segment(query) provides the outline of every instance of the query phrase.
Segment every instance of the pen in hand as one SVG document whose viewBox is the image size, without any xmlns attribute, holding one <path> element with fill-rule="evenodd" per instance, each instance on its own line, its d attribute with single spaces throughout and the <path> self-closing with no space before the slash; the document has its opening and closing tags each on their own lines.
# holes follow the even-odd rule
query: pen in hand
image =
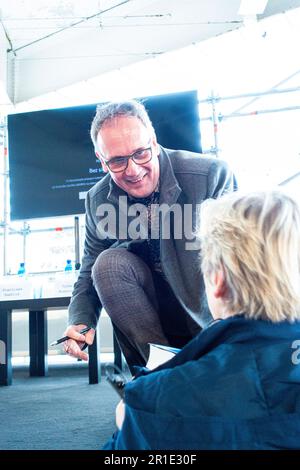
<svg viewBox="0 0 300 470">
<path fill-rule="evenodd" d="M 68 339 L 72 339 L 68 336 L 65 336 L 51 343 L 50 346 L 54 346 L 62 343 L 68 340 Z M 85 327 L 85 328 L 81 330 L 77 333 L 82 334 L 83 334 L 87 332 L 92 328 L 90 327 Z"/>
</svg>

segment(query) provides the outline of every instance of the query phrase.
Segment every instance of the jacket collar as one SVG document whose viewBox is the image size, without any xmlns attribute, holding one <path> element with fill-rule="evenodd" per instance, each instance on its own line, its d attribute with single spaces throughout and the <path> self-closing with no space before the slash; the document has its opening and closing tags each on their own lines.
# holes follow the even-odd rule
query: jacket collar
<svg viewBox="0 0 300 470">
<path fill-rule="evenodd" d="M 285 321 L 278 323 L 272 323 L 268 321 L 260 320 L 247 319 L 242 313 L 224 320 L 213 321 L 212 324 L 204 329 L 194 338 L 177 354 L 173 358 L 159 366 L 153 370 L 149 370 L 143 367 L 136 367 L 135 376 L 145 375 L 162 370 L 172 368 L 183 364 L 192 360 L 197 360 L 217 347 L 221 344 L 228 343 L 250 343 L 252 344 L 260 342 L 264 343 L 273 342 L 277 340 L 290 341 L 292 345 L 292 340 L 300 338 L 300 320 L 293 323 Z"/>
<path fill-rule="evenodd" d="M 160 164 L 160 204 L 165 203 L 169 205 L 175 204 L 178 198 L 182 191 L 176 178 L 174 172 L 170 158 L 167 150 L 160 146 L 159 162 Z"/>
<path fill-rule="evenodd" d="M 294 337 L 298 338 L 300 334 L 300 321 L 292 323 L 285 321 L 278 323 L 273 323 L 269 321 L 261 320 L 247 319 L 243 314 L 239 314 L 224 320 L 215 321 L 201 332 L 191 341 L 187 345 L 180 353 L 170 360 L 168 364 L 173 360 L 172 367 L 183 363 L 189 360 L 198 359 L 219 345 L 225 343 L 246 343 L 261 342 L 265 343 L 270 342 L 274 342 L 274 340 L 290 340 Z"/>
<path fill-rule="evenodd" d="M 169 156 L 167 150 L 160 146 L 159 160 L 160 170 L 160 184 L 159 189 L 160 193 L 159 204 L 165 203 L 170 206 L 176 203 L 181 192 L 182 191 L 175 176 L 171 161 Z M 107 198 L 110 202 L 118 204 L 119 196 L 125 196 L 128 194 L 114 183 L 114 182 L 110 176 L 109 187 L 109 192 Z"/>
</svg>

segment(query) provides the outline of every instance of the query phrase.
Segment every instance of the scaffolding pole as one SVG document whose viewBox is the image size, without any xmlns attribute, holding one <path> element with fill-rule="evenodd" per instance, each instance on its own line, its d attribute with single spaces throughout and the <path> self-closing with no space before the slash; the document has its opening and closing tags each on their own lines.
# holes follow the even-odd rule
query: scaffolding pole
<svg viewBox="0 0 300 470">
<path fill-rule="evenodd" d="M 264 93 L 269 94 L 273 93 L 271 92 L 279 93 L 282 91 L 277 88 L 293 78 L 300 73 L 300 69 L 295 72 L 289 76 L 277 83 L 270 89 L 266 92 Z M 237 113 L 242 111 L 245 107 L 247 107 L 252 104 L 260 98 L 260 96 L 258 95 L 251 100 L 233 111 L 233 113 Z M 291 88 L 290 91 L 295 91 L 297 90 Z M 284 89 L 287 90 L 282 92 L 289 92 L 289 89 Z"/>
<path fill-rule="evenodd" d="M 258 110 L 243 113 L 237 112 L 224 115 L 220 113 L 217 115 L 216 104 L 224 100 L 242 99 L 243 98 L 260 97 L 268 95 L 287 93 L 295 92 L 300 91 L 300 87 L 294 87 L 279 90 L 273 89 L 263 92 L 250 93 L 237 95 L 220 97 L 215 95 L 213 91 L 211 92 L 211 96 L 203 100 L 199 100 L 199 104 L 202 103 L 206 103 L 211 104 L 212 108 L 211 116 L 201 118 L 200 122 L 207 121 L 211 121 L 213 125 L 214 147 L 201 153 L 205 154 L 210 153 L 214 153 L 217 158 L 220 150 L 218 146 L 218 123 L 225 119 L 233 118 L 238 117 L 253 116 L 261 114 L 298 110 L 300 109 L 300 106 L 293 106 L 281 108 L 277 108 Z"/>
<path fill-rule="evenodd" d="M 7 123 L 6 118 L 4 118 L 3 133 L 3 153 L 4 163 L 3 167 L 4 169 L 3 173 L 4 183 L 3 218 L 3 276 L 7 275 L 7 251 L 8 229 L 8 152 L 7 141 L 8 143 L 7 134 Z"/>
<path fill-rule="evenodd" d="M 217 103 L 221 101 L 239 99 L 255 97 L 262 97 L 268 95 L 276 94 L 289 93 L 293 92 L 300 91 L 300 87 L 298 86 L 299 87 L 294 87 L 290 88 L 269 90 L 262 92 L 258 92 L 248 93 L 237 95 L 232 95 L 220 97 L 215 95 L 213 96 L 215 102 L 217 102 Z M 210 103 L 212 98 L 212 97 L 209 97 L 203 100 L 199 100 L 199 103 Z"/>
<path fill-rule="evenodd" d="M 218 118 L 220 122 L 221 121 L 225 119 L 240 117 L 253 116 L 262 114 L 273 113 L 291 111 L 300 110 L 300 106 L 289 106 L 291 107 L 277 108 L 267 109 L 257 110 L 245 113 L 232 113 L 228 115 L 225 115 L 219 114 Z"/>
<path fill-rule="evenodd" d="M 23 240 L 23 255 L 22 253 L 23 260 L 22 260 L 26 267 L 27 258 L 26 253 L 27 241 L 27 237 L 30 232 L 30 228 L 26 220 L 25 222 L 24 220 L 23 224 L 23 228 L 21 232 L 22 232 Z"/>
<path fill-rule="evenodd" d="M 66 231 L 70 230 L 74 231 L 74 227 L 72 226 L 61 227 L 38 229 L 31 229 L 29 223 L 26 228 L 26 234 L 39 233 L 51 232 Z M 24 235 L 24 228 L 18 230 L 8 226 L 9 234 L 10 235 Z"/>
<path fill-rule="evenodd" d="M 213 90 L 210 97 L 210 101 L 212 108 L 212 115 L 213 129 L 214 143 L 214 147 L 215 148 L 211 149 L 211 153 L 214 153 L 216 158 L 218 158 L 219 154 L 218 141 L 218 119 L 216 111 L 216 100 Z"/>
</svg>

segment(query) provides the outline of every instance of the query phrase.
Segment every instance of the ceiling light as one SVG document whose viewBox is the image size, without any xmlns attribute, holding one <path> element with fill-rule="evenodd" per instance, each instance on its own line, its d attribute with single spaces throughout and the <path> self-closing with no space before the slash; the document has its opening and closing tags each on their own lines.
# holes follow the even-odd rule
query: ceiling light
<svg viewBox="0 0 300 470">
<path fill-rule="evenodd" d="M 250 16 L 262 14 L 264 13 L 268 0 L 241 0 L 240 8 L 239 9 L 238 14 L 242 16 Z"/>
</svg>

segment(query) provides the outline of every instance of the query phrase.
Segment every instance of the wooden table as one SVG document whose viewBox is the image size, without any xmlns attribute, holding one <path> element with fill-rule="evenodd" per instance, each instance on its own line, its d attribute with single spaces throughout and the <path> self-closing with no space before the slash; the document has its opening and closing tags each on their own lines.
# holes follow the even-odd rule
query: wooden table
<svg viewBox="0 0 300 470">
<path fill-rule="evenodd" d="M 70 297 L 58 297 L 52 298 L 0 301 L 0 338 L 5 360 L 3 364 L 0 363 L 0 385 L 12 385 L 12 311 L 17 310 L 24 309 L 29 311 L 29 351 L 30 359 L 29 372 L 30 376 L 46 376 L 48 372 L 48 346 L 47 323 L 47 315 L 52 309 L 67 308 L 70 302 Z M 88 347 L 89 359 L 89 383 L 94 384 L 99 383 L 101 379 L 101 365 L 99 356 L 100 352 L 99 335 L 96 331 L 93 345 Z M 122 358 L 120 349 L 114 334 L 114 363 L 120 369 L 122 369 Z"/>
</svg>

